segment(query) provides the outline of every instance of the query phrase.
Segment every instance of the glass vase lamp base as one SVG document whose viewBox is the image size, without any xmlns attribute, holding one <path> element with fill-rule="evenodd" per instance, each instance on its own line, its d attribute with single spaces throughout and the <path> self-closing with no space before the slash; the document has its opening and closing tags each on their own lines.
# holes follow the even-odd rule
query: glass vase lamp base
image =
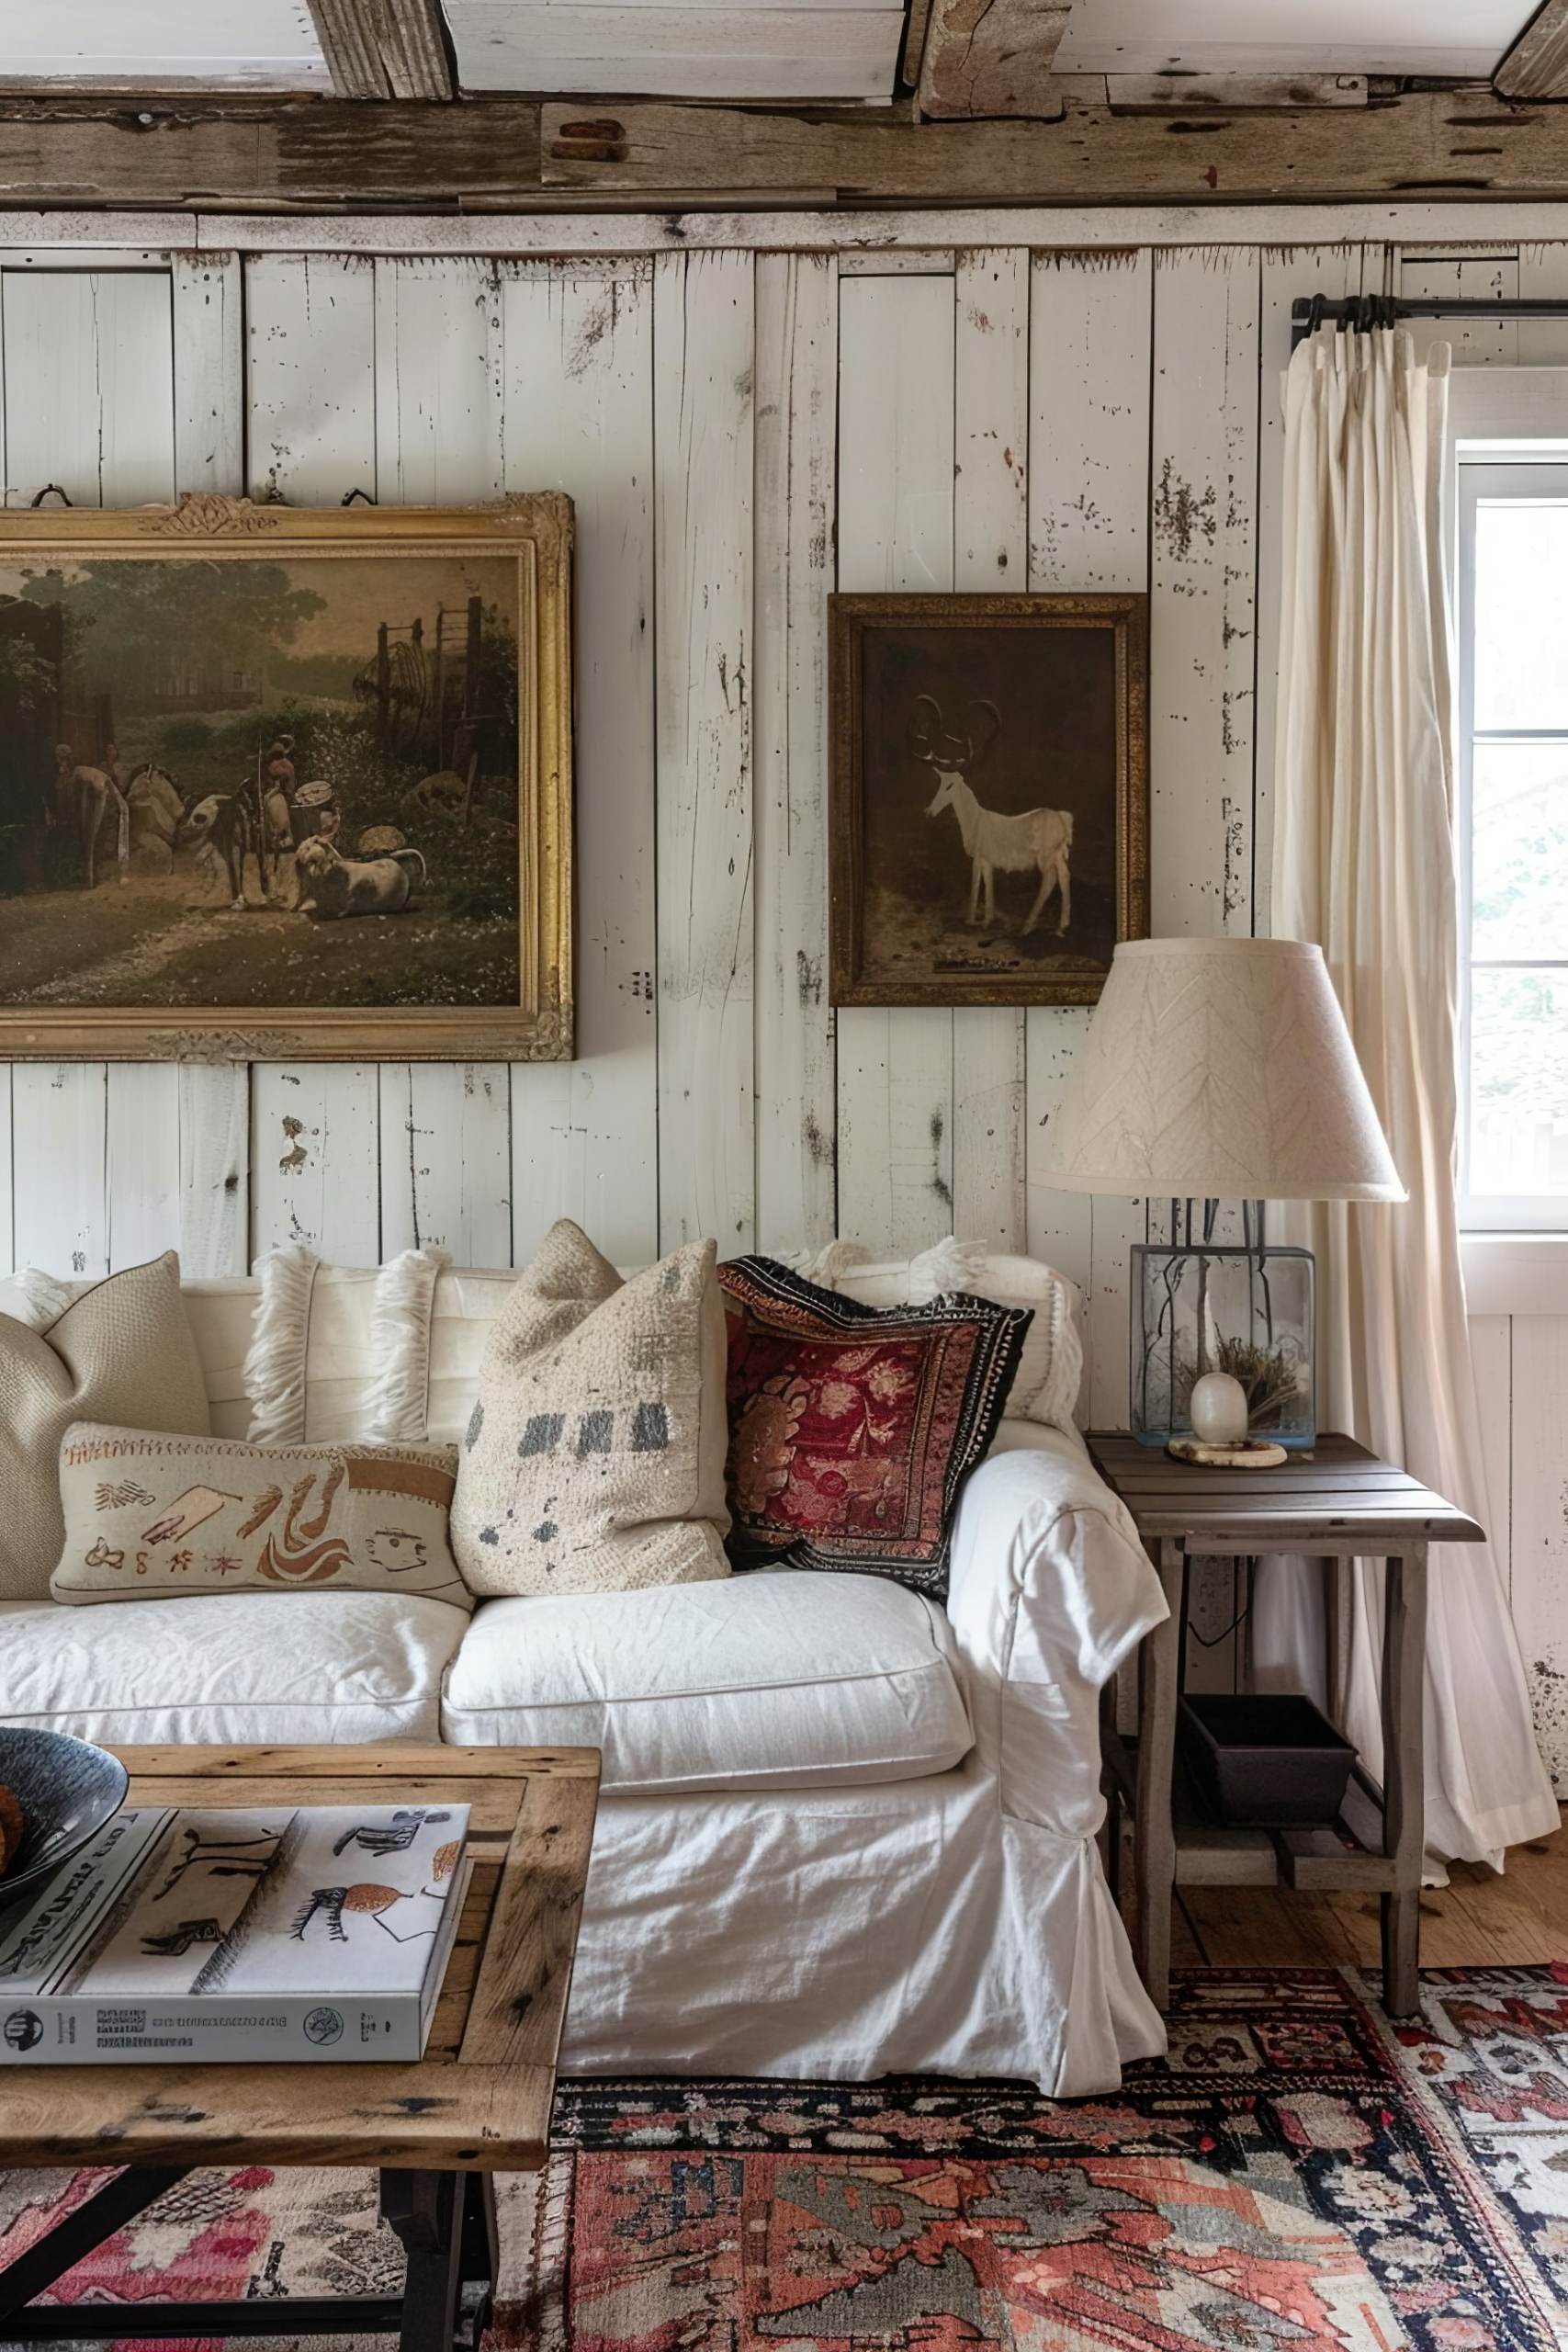
<svg viewBox="0 0 1568 2352">
<path fill-rule="evenodd" d="M 1307 1249 L 1177 1243 L 1135 1245 L 1131 1252 L 1131 1430 L 1145 1444 L 1162 1447 L 1173 1437 L 1190 1437 L 1190 1399 L 1195 1380 L 1205 1372 L 1227 1372 L 1240 1383 L 1248 1401 L 1248 1435 L 1297 1451 L 1310 1451 L 1315 1443 L 1314 1260 Z"/>
</svg>

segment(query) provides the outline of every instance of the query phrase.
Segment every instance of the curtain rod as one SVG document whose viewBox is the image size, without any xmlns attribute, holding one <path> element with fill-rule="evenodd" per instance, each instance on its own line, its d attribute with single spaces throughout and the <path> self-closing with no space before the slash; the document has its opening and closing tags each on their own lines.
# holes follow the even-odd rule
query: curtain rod
<svg viewBox="0 0 1568 2352">
<path fill-rule="evenodd" d="M 1330 322 L 1359 332 L 1390 327 L 1402 321 L 1416 317 L 1452 318 L 1475 321 L 1532 320 L 1568 321 L 1568 300 L 1558 299 L 1477 300 L 1437 297 L 1408 300 L 1375 294 L 1338 298 L 1318 295 L 1295 298 L 1292 312 L 1292 350 L 1321 324 Z"/>
</svg>

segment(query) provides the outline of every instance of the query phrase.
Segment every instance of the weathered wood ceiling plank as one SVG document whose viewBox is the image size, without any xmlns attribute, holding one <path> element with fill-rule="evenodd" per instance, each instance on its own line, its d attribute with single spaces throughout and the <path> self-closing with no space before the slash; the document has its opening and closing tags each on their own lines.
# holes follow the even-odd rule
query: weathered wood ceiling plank
<svg viewBox="0 0 1568 2352">
<path fill-rule="evenodd" d="M 616 204 L 636 210 L 767 203 L 771 208 L 900 203 L 1069 206 L 1340 201 L 1359 198 L 1568 198 L 1568 112 L 1513 104 L 1479 86 L 1413 93 L 1357 108 L 1122 115 L 1069 95 L 1061 121 L 913 122 L 892 111 L 747 109 L 647 101 L 602 107 L 496 99 L 374 106 L 324 99 L 226 101 L 0 97 L 0 209 L 34 209 L 457 212 Z"/>
<path fill-rule="evenodd" d="M 940 120 L 1017 117 L 1055 119 L 1061 111 L 1059 96 L 1050 87 L 1051 68 L 1070 13 L 1070 0 L 933 0 L 919 73 L 919 102 L 922 114 Z"/>
<path fill-rule="evenodd" d="M 338 98 L 357 101 L 394 98 L 444 100 L 454 95 L 439 15 L 439 0 L 307 0 Z"/>
<path fill-rule="evenodd" d="M 1521 99 L 1560 99 L 1568 97 L 1568 0 L 1546 0 L 1495 70 L 1493 86 L 1504 96 Z"/>
</svg>

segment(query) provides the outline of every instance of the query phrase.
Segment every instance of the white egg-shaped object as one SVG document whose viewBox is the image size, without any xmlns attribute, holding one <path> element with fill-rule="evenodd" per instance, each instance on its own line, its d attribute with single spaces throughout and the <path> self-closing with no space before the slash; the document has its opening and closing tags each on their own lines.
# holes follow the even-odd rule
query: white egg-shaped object
<svg viewBox="0 0 1568 2352">
<path fill-rule="evenodd" d="M 1193 1385 L 1190 1404 L 1190 1420 L 1194 1436 L 1206 1444 L 1220 1446 L 1243 1444 L 1248 1434 L 1247 1399 L 1241 1385 L 1232 1374 L 1213 1371 L 1201 1376 Z"/>
</svg>

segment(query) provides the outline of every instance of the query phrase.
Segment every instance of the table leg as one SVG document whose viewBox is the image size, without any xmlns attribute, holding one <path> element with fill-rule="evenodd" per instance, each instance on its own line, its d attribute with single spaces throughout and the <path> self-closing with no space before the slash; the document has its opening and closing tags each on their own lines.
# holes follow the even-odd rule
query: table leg
<svg viewBox="0 0 1568 2352">
<path fill-rule="evenodd" d="M 464 2224 L 468 2177 L 458 2173 L 382 2168 L 381 2175 L 381 2214 L 401 2240 L 407 2257 L 400 2352 L 452 2352 L 463 2268 Z"/>
<path fill-rule="evenodd" d="M 1175 1874 L 1175 1842 L 1170 1805 L 1183 1601 L 1184 1557 L 1179 1542 L 1166 1538 L 1149 1548 L 1169 1606 L 1170 1616 L 1145 1637 L 1140 1660 L 1140 1715 L 1134 1833 L 1134 1867 L 1137 1904 L 1135 1958 L 1145 1986 L 1156 2007 L 1164 2010 L 1168 2001 L 1170 1914 Z"/>
<path fill-rule="evenodd" d="M 1386 1562 L 1385 1617 L 1381 1692 L 1384 1760 L 1384 1853 L 1395 1860 L 1395 1888 L 1382 1896 L 1382 1942 L 1384 2010 L 1394 2017 L 1411 2016 L 1419 2010 L 1419 1919 L 1424 1847 L 1424 1717 L 1427 1551 L 1421 1545 Z"/>
<path fill-rule="evenodd" d="M 118 2173 L 0 2271 L 0 2319 L 7 2319 L 56 2282 L 62 2275 L 186 2177 L 188 2165 L 129 2168 Z"/>
</svg>

